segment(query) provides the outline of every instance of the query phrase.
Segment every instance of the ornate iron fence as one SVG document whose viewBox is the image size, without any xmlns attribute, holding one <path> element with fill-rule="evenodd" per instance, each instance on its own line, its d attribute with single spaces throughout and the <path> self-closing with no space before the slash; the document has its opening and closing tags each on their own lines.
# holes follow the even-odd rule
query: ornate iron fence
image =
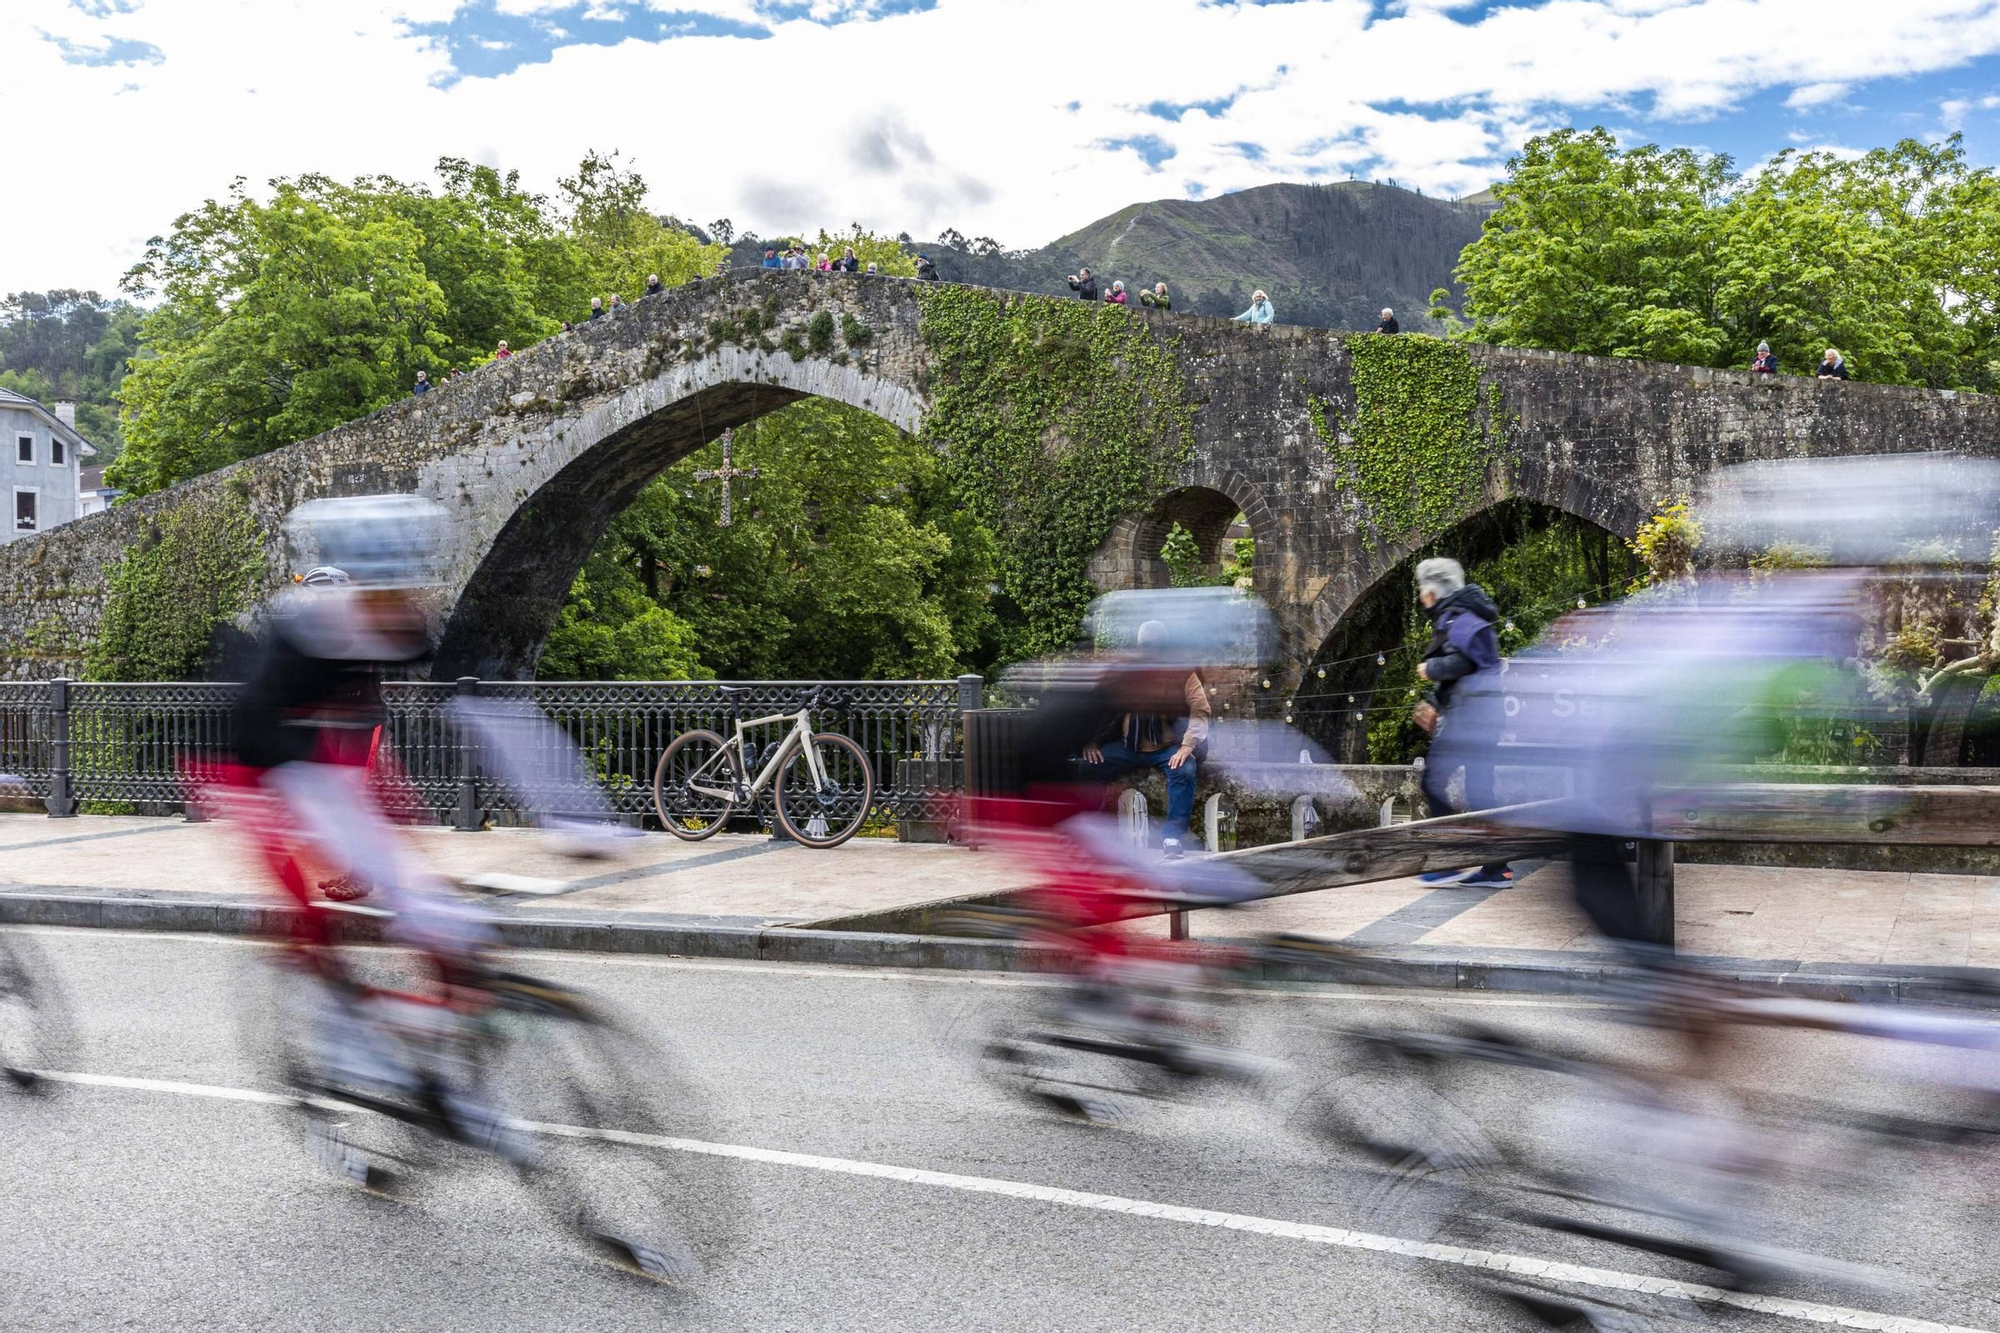
<svg viewBox="0 0 2000 1333">
<path fill-rule="evenodd" d="M 382 743 L 397 779 L 385 791 L 405 811 L 476 829 L 488 818 L 507 823 L 521 815 L 520 794 L 500 783 L 449 713 L 452 699 L 464 695 L 532 703 L 579 747 L 596 785 L 618 814 L 644 818 L 652 813 L 652 767 L 673 736 L 698 727 L 728 733 L 733 715 L 748 719 L 797 709 L 814 688 L 825 687 L 812 716 L 817 730 L 842 732 L 860 743 L 877 771 L 877 816 L 907 834 L 948 820 L 963 782 L 963 712 L 980 706 L 981 681 L 970 676 L 952 680 L 695 682 L 391 682 L 384 689 L 389 717 Z M 13 776 L 55 816 L 86 810 L 166 811 L 186 807 L 190 771 L 232 751 L 232 683 L 101 684 L 57 681 L 0 683 L 0 773 Z M 783 733 L 776 727 L 751 734 L 753 764 Z M 561 790 L 533 792 L 537 805 L 561 807 Z M 769 822 L 769 789 L 747 816 Z M 718 687 L 727 682 L 737 692 L 725 697 Z"/>
</svg>

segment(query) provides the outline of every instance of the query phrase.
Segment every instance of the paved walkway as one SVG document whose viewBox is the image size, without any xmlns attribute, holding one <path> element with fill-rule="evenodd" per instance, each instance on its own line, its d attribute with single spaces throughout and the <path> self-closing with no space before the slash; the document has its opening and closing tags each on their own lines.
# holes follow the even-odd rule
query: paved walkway
<svg viewBox="0 0 2000 1333">
<path fill-rule="evenodd" d="M 723 835 L 694 845 L 651 833 L 622 842 L 614 859 L 583 867 L 580 890 L 561 899 L 562 907 L 639 920 L 773 926 L 815 922 L 960 895 L 1000 891 L 1025 882 L 1016 867 L 996 852 L 865 839 L 825 852 L 753 836 Z M 1978 876 L 1682 865 L 1677 872 L 1679 941 L 1684 953 L 1805 962 L 2000 967 L 2000 881 Z M 1274 900 L 1231 913 L 1196 913 L 1192 930 L 1201 937 L 1237 937 L 1278 930 L 1422 949 L 1591 952 L 1595 942 L 1568 902 L 1568 867 L 1557 862 L 1531 868 L 1508 890 L 1433 889 L 1408 878 Z M 249 900 L 263 892 L 258 869 L 227 826 L 138 817 L 84 817 L 60 822 L 34 815 L 0 815 L 0 889 Z M 410 830 L 431 863 L 447 873 L 498 870 L 577 882 L 578 865 L 555 854 L 540 835 L 511 829 L 461 835 L 438 827 Z"/>
</svg>

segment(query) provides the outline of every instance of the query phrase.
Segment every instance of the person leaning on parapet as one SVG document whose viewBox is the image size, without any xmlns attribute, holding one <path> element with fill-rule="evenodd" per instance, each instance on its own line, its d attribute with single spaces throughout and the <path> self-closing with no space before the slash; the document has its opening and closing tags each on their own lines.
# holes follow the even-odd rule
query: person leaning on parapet
<svg viewBox="0 0 2000 1333">
<path fill-rule="evenodd" d="M 1776 358 L 1767 341 L 1760 341 L 1750 369 L 1754 374 L 1774 376 L 1779 373 Z"/>
<path fill-rule="evenodd" d="M 1099 295 L 1097 282 L 1088 267 L 1081 267 L 1077 274 L 1068 275 L 1067 283 L 1080 299 L 1095 302 Z"/>
<path fill-rule="evenodd" d="M 934 263 L 927 255 L 919 254 L 916 258 L 916 276 L 919 281 L 936 282 L 941 281 L 941 277 L 936 268 Z"/>
<path fill-rule="evenodd" d="M 595 320 L 601 318 L 605 312 L 602 297 L 592 296 L 589 320 Z"/>
<path fill-rule="evenodd" d="M 1168 860 L 1183 856 L 1194 808 L 1198 772 L 1210 726 L 1212 710 L 1200 672 L 1189 671 L 1183 679 L 1176 674 L 1149 670 L 1125 676 L 1125 689 L 1141 696 L 1150 712 L 1123 712 L 1094 742 L 1082 748 L 1083 776 L 1091 782 L 1110 782 L 1125 774 L 1147 769 L 1160 771 L 1167 787 L 1167 807 L 1161 849 Z M 1168 634 L 1167 624 L 1155 620 L 1140 625 L 1134 637 L 1142 659 L 1146 648 L 1158 646 Z"/>
<path fill-rule="evenodd" d="M 645 297 L 657 296 L 665 290 L 664 285 L 657 274 L 650 274 L 647 279 L 643 295 Z"/>
<path fill-rule="evenodd" d="M 1257 289 L 1253 294 L 1251 307 L 1234 318 L 1238 321 L 1243 321 L 1255 324 L 1270 324 L 1274 321 L 1275 311 L 1265 292 Z"/>
<path fill-rule="evenodd" d="M 775 247 L 765 247 L 760 267 L 767 269 L 777 269 L 782 267 L 782 262 L 779 258 Z"/>
<path fill-rule="evenodd" d="M 1455 560 L 1436 558 L 1420 562 L 1417 571 L 1419 599 L 1434 629 L 1416 674 L 1434 687 L 1434 701 L 1427 710 L 1420 704 L 1416 721 L 1435 737 L 1420 782 L 1433 818 L 1453 813 L 1448 791 L 1452 773 L 1463 768 L 1466 811 L 1489 809 L 1496 805 L 1493 748 L 1498 742 L 1487 717 L 1470 703 L 1473 692 L 1496 681 L 1501 663 L 1497 637 L 1498 609 L 1482 588 L 1466 582 L 1463 569 Z M 1502 861 L 1471 870 L 1436 872 L 1420 876 L 1425 883 L 1497 888 L 1511 884 L 1511 873 Z M 1482 674 L 1488 679 L 1472 684 Z"/>
<path fill-rule="evenodd" d="M 832 268 L 836 271 L 853 274 L 859 270 L 860 264 L 852 247 L 848 247 L 841 258 L 833 262 Z"/>
<path fill-rule="evenodd" d="M 1396 335 L 1400 333 L 1400 327 L 1391 308 L 1382 308 L 1380 321 L 1374 332 L 1381 335 Z"/>
<path fill-rule="evenodd" d="M 1816 372 L 1816 377 L 1822 379 L 1849 380 L 1849 374 L 1842 355 L 1837 349 L 1829 347 L 1825 350 L 1823 360 Z"/>
<path fill-rule="evenodd" d="M 425 370 L 419 370 L 416 375 L 412 393 L 416 396 L 421 396 L 426 394 L 430 391 L 431 385 Z"/>
<path fill-rule="evenodd" d="M 1108 303 L 1125 305 L 1129 303 L 1124 283 L 1115 279 L 1110 290 L 1103 299 Z"/>
<path fill-rule="evenodd" d="M 1171 309 L 1171 299 L 1165 282 L 1158 282 L 1152 290 L 1141 289 L 1140 304 L 1145 307 L 1154 308 L 1165 311 Z"/>
</svg>

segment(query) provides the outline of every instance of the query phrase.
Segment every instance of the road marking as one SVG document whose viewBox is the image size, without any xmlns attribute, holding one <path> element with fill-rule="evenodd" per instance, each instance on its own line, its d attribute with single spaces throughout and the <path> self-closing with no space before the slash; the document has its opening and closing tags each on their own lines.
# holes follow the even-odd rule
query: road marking
<svg viewBox="0 0 2000 1333">
<path fill-rule="evenodd" d="M 134 836 L 194 826 L 188 824 L 163 821 L 157 825 L 153 825 L 55 837 L 1 846 L 0 852 L 15 852 L 77 842 Z"/>
<path fill-rule="evenodd" d="M 526 1122 L 523 1128 L 552 1137 L 589 1139 L 1017 1199 L 1154 1220 L 1231 1230 L 1507 1274 L 1546 1282 L 1668 1297 L 1799 1321 L 1891 1333 L 1992 1333 L 1969 1327 L 1805 1301 L 1722 1289 L 1712 1286 L 1527 1256 L 1462 1248 L 1341 1228 L 1010 1181 L 854 1160 L 584 1126 Z M 248 1089 L 114 1075 L 46 1071 L 48 1080 L 89 1086 L 261 1104 L 297 1104 L 293 1096 Z"/>
</svg>

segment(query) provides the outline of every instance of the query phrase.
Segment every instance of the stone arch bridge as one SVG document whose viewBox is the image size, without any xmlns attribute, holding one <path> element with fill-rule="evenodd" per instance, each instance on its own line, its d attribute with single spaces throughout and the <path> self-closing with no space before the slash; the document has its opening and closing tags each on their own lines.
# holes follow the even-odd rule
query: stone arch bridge
<svg viewBox="0 0 2000 1333">
<path fill-rule="evenodd" d="M 425 493 L 452 516 L 436 675 L 529 676 L 567 587 L 611 519 L 661 470 L 722 432 L 808 395 L 840 401 L 923 435 L 942 367 L 923 318 L 926 286 L 899 279 L 758 271 L 670 291 L 330 432 L 0 549 L 0 675 L 22 679 L 75 674 L 105 612 L 108 571 L 176 512 L 244 505 L 262 534 L 262 571 L 248 577 L 252 600 L 278 588 L 289 574 L 281 519 L 296 504 L 315 497 L 388 491 Z M 1941 449 L 2000 455 L 1999 399 L 1485 347 L 1430 346 L 1423 359 L 1452 372 L 1438 399 L 1374 408 L 1353 334 L 1111 308 L 1098 317 L 1136 321 L 1181 378 L 1193 438 L 1157 442 L 1175 484 L 1107 520 L 1090 574 L 1104 588 L 1165 583 L 1159 545 L 1173 522 L 1183 523 L 1214 562 L 1225 530 L 1240 511 L 1257 541 L 1254 581 L 1287 638 L 1277 686 L 1287 689 L 1353 606 L 1408 555 L 1458 521 L 1513 496 L 1579 515 L 1627 539 L 1658 503 L 1684 491 L 1703 470 L 1743 459 Z M 1386 500 L 1379 474 L 1402 457 L 1428 457 L 1442 428 L 1461 453 L 1392 481 L 1407 493 Z M 1050 298 L 987 291 L 978 295 L 1005 309 Z"/>
</svg>

